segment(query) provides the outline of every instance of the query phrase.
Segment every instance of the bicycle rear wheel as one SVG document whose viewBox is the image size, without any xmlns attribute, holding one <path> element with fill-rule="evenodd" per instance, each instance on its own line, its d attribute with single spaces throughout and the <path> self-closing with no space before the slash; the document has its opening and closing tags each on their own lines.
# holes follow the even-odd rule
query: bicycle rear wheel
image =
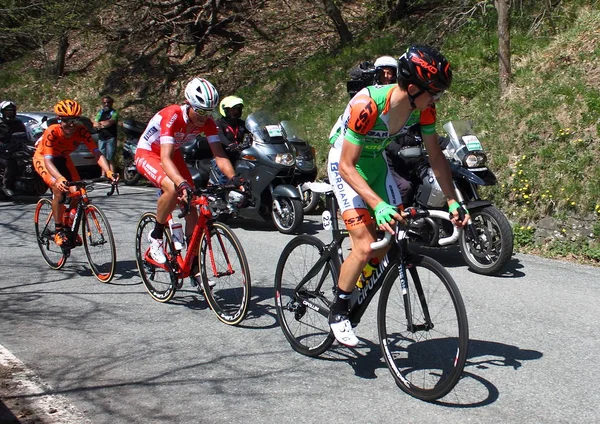
<svg viewBox="0 0 600 424">
<path fill-rule="evenodd" d="M 150 296 L 155 300 L 162 303 L 167 302 L 172 299 L 175 293 L 178 282 L 177 276 L 168 265 L 164 267 L 156 266 L 147 261 L 147 255 L 149 254 L 150 244 L 148 240 L 148 235 L 153 231 L 156 221 L 156 215 L 151 212 L 145 212 L 139 220 L 136 232 L 136 264 L 143 283 Z M 166 250 L 170 250 L 169 234 L 165 230 L 164 245 Z M 177 253 L 164 251 L 167 257 L 167 261 L 172 260 Z"/>
<path fill-rule="evenodd" d="M 90 267 L 92 271 L 99 281 L 104 282 L 110 282 L 114 276 L 116 264 L 116 250 L 114 238 L 108 221 L 104 213 L 96 206 L 92 204 L 88 204 L 84 210 L 83 218 L 81 223 L 82 227 L 83 244 Z"/>
<path fill-rule="evenodd" d="M 210 238 L 206 238 L 206 232 L 202 236 L 200 242 L 199 267 L 202 277 L 202 292 L 219 320 L 228 325 L 237 325 L 244 319 L 248 311 L 251 293 L 251 278 L 248 263 L 244 251 L 238 238 L 226 224 L 218 222 L 207 223 L 210 229 Z"/>
<path fill-rule="evenodd" d="M 334 297 L 335 286 L 338 276 L 338 266 L 329 258 L 318 271 L 316 275 L 300 287 L 297 286 L 322 256 L 326 245 L 314 236 L 302 235 L 294 238 L 287 244 L 280 255 L 275 274 L 275 305 L 280 326 L 285 336 L 293 349 L 301 354 L 309 356 L 318 356 L 325 352 L 332 344 L 334 340 L 328 322 L 329 309 Z"/>
<path fill-rule="evenodd" d="M 45 262 L 53 269 L 59 270 L 65 265 L 68 255 L 65 251 L 54 242 L 55 231 L 54 226 L 54 221 L 52 211 L 52 203 L 50 199 L 46 198 L 42 198 L 37 203 L 34 215 L 34 222 L 37 242 Z"/>
<path fill-rule="evenodd" d="M 467 355 L 468 343 L 468 323 L 463 301 L 457 286 L 447 271 L 436 260 L 415 254 L 407 270 L 407 288 L 403 291 L 397 266 L 393 266 L 384 279 L 378 307 L 378 328 L 381 347 L 387 364 L 398 386 L 407 393 L 422 400 L 433 400 L 441 398 L 451 391 L 458 381 L 463 370 Z"/>
</svg>

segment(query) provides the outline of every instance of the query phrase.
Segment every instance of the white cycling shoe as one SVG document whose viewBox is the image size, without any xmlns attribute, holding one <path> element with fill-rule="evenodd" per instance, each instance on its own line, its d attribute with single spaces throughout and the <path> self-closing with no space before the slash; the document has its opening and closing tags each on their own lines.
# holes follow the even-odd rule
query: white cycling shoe
<svg viewBox="0 0 600 424">
<path fill-rule="evenodd" d="M 162 264 L 166 263 L 167 259 L 164 253 L 163 244 L 163 239 L 155 239 L 148 233 L 148 240 L 150 243 L 150 255 L 152 259 L 158 263 Z"/>
<path fill-rule="evenodd" d="M 203 290 L 202 278 L 202 274 L 199 272 L 195 274 L 195 275 L 192 279 L 192 285 L 196 286 Z M 209 278 L 208 282 L 209 286 L 211 289 L 216 286 L 217 283 L 216 280 L 210 280 Z"/>
<path fill-rule="evenodd" d="M 337 314 L 329 317 L 329 324 L 332 331 L 337 341 L 342 344 L 349 347 L 354 347 L 359 344 L 359 340 L 356 336 L 353 329 L 350 321 L 347 315 Z"/>
</svg>

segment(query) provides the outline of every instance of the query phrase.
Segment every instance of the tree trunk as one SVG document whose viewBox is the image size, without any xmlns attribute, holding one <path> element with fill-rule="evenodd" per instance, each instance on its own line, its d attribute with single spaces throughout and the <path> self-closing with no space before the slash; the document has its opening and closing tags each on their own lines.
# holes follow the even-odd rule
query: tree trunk
<svg viewBox="0 0 600 424">
<path fill-rule="evenodd" d="M 510 49 L 510 0 L 495 0 L 495 4 L 498 14 L 498 32 L 499 46 L 498 50 L 499 66 L 500 97 L 507 93 L 507 91 L 510 84 L 511 76 L 511 67 L 510 58 L 511 54 Z"/>
<path fill-rule="evenodd" d="M 341 46 L 348 44 L 352 41 L 353 37 L 346 24 L 339 9 L 336 5 L 334 0 L 323 0 L 324 5 L 326 13 L 333 23 L 340 37 Z"/>
<path fill-rule="evenodd" d="M 65 32 L 60 35 L 60 36 L 56 58 L 54 72 L 54 76 L 60 77 L 64 75 L 65 64 L 66 60 L 66 55 L 69 44 L 68 38 L 68 34 Z"/>
<path fill-rule="evenodd" d="M 390 24 L 397 22 L 402 18 L 406 11 L 407 5 L 407 0 L 388 0 L 388 6 L 390 11 L 389 13 L 388 20 Z"/>
</svg>

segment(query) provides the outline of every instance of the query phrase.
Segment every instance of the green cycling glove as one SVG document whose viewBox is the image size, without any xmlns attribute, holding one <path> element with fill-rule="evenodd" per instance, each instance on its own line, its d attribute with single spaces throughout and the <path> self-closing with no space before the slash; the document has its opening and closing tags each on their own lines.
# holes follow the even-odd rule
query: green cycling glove
<svg viewBox="0 0 600 424">
<path fill-rule="evenodd" d="M 397 209 L 383 201 L 379 202 L 374 209 L 375 219 L 376 217 L 376 222 L 378 226 L 382 224 L 387 223 L 394 219 L 393 216 L 397 213 Z"/>
</svg>

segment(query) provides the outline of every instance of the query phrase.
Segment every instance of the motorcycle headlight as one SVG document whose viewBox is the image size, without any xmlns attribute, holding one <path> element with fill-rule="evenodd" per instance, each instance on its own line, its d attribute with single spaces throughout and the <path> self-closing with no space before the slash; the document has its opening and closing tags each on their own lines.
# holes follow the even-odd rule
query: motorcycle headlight
<svg viewBox="0 0 600 424">
<path fill-rule="evenodd" d="M 466 155 L 463 160 L 464 165 L 468 168 L 473 168 L 480 167 L 484 166 L 487 160 L 487 158 L 485 154 L 481 153 L 473 153 Z"/>
<path fill-rule="evenodd" d="M 294 156 L 290 153 L 279 153 L 275 156 L 274 161 L 277 163 L 286 166 L 292 166 L 296 163 L 295 162 Z"/>
<path fill-rule="evenodd" d="M 297 161 L 297 164 L 298 168 L 304 171 L 312 171 L 315 167 L 315 161 L 311 159 L 303 159 L 298 157 L 296 163 Z"/>
</svg>

